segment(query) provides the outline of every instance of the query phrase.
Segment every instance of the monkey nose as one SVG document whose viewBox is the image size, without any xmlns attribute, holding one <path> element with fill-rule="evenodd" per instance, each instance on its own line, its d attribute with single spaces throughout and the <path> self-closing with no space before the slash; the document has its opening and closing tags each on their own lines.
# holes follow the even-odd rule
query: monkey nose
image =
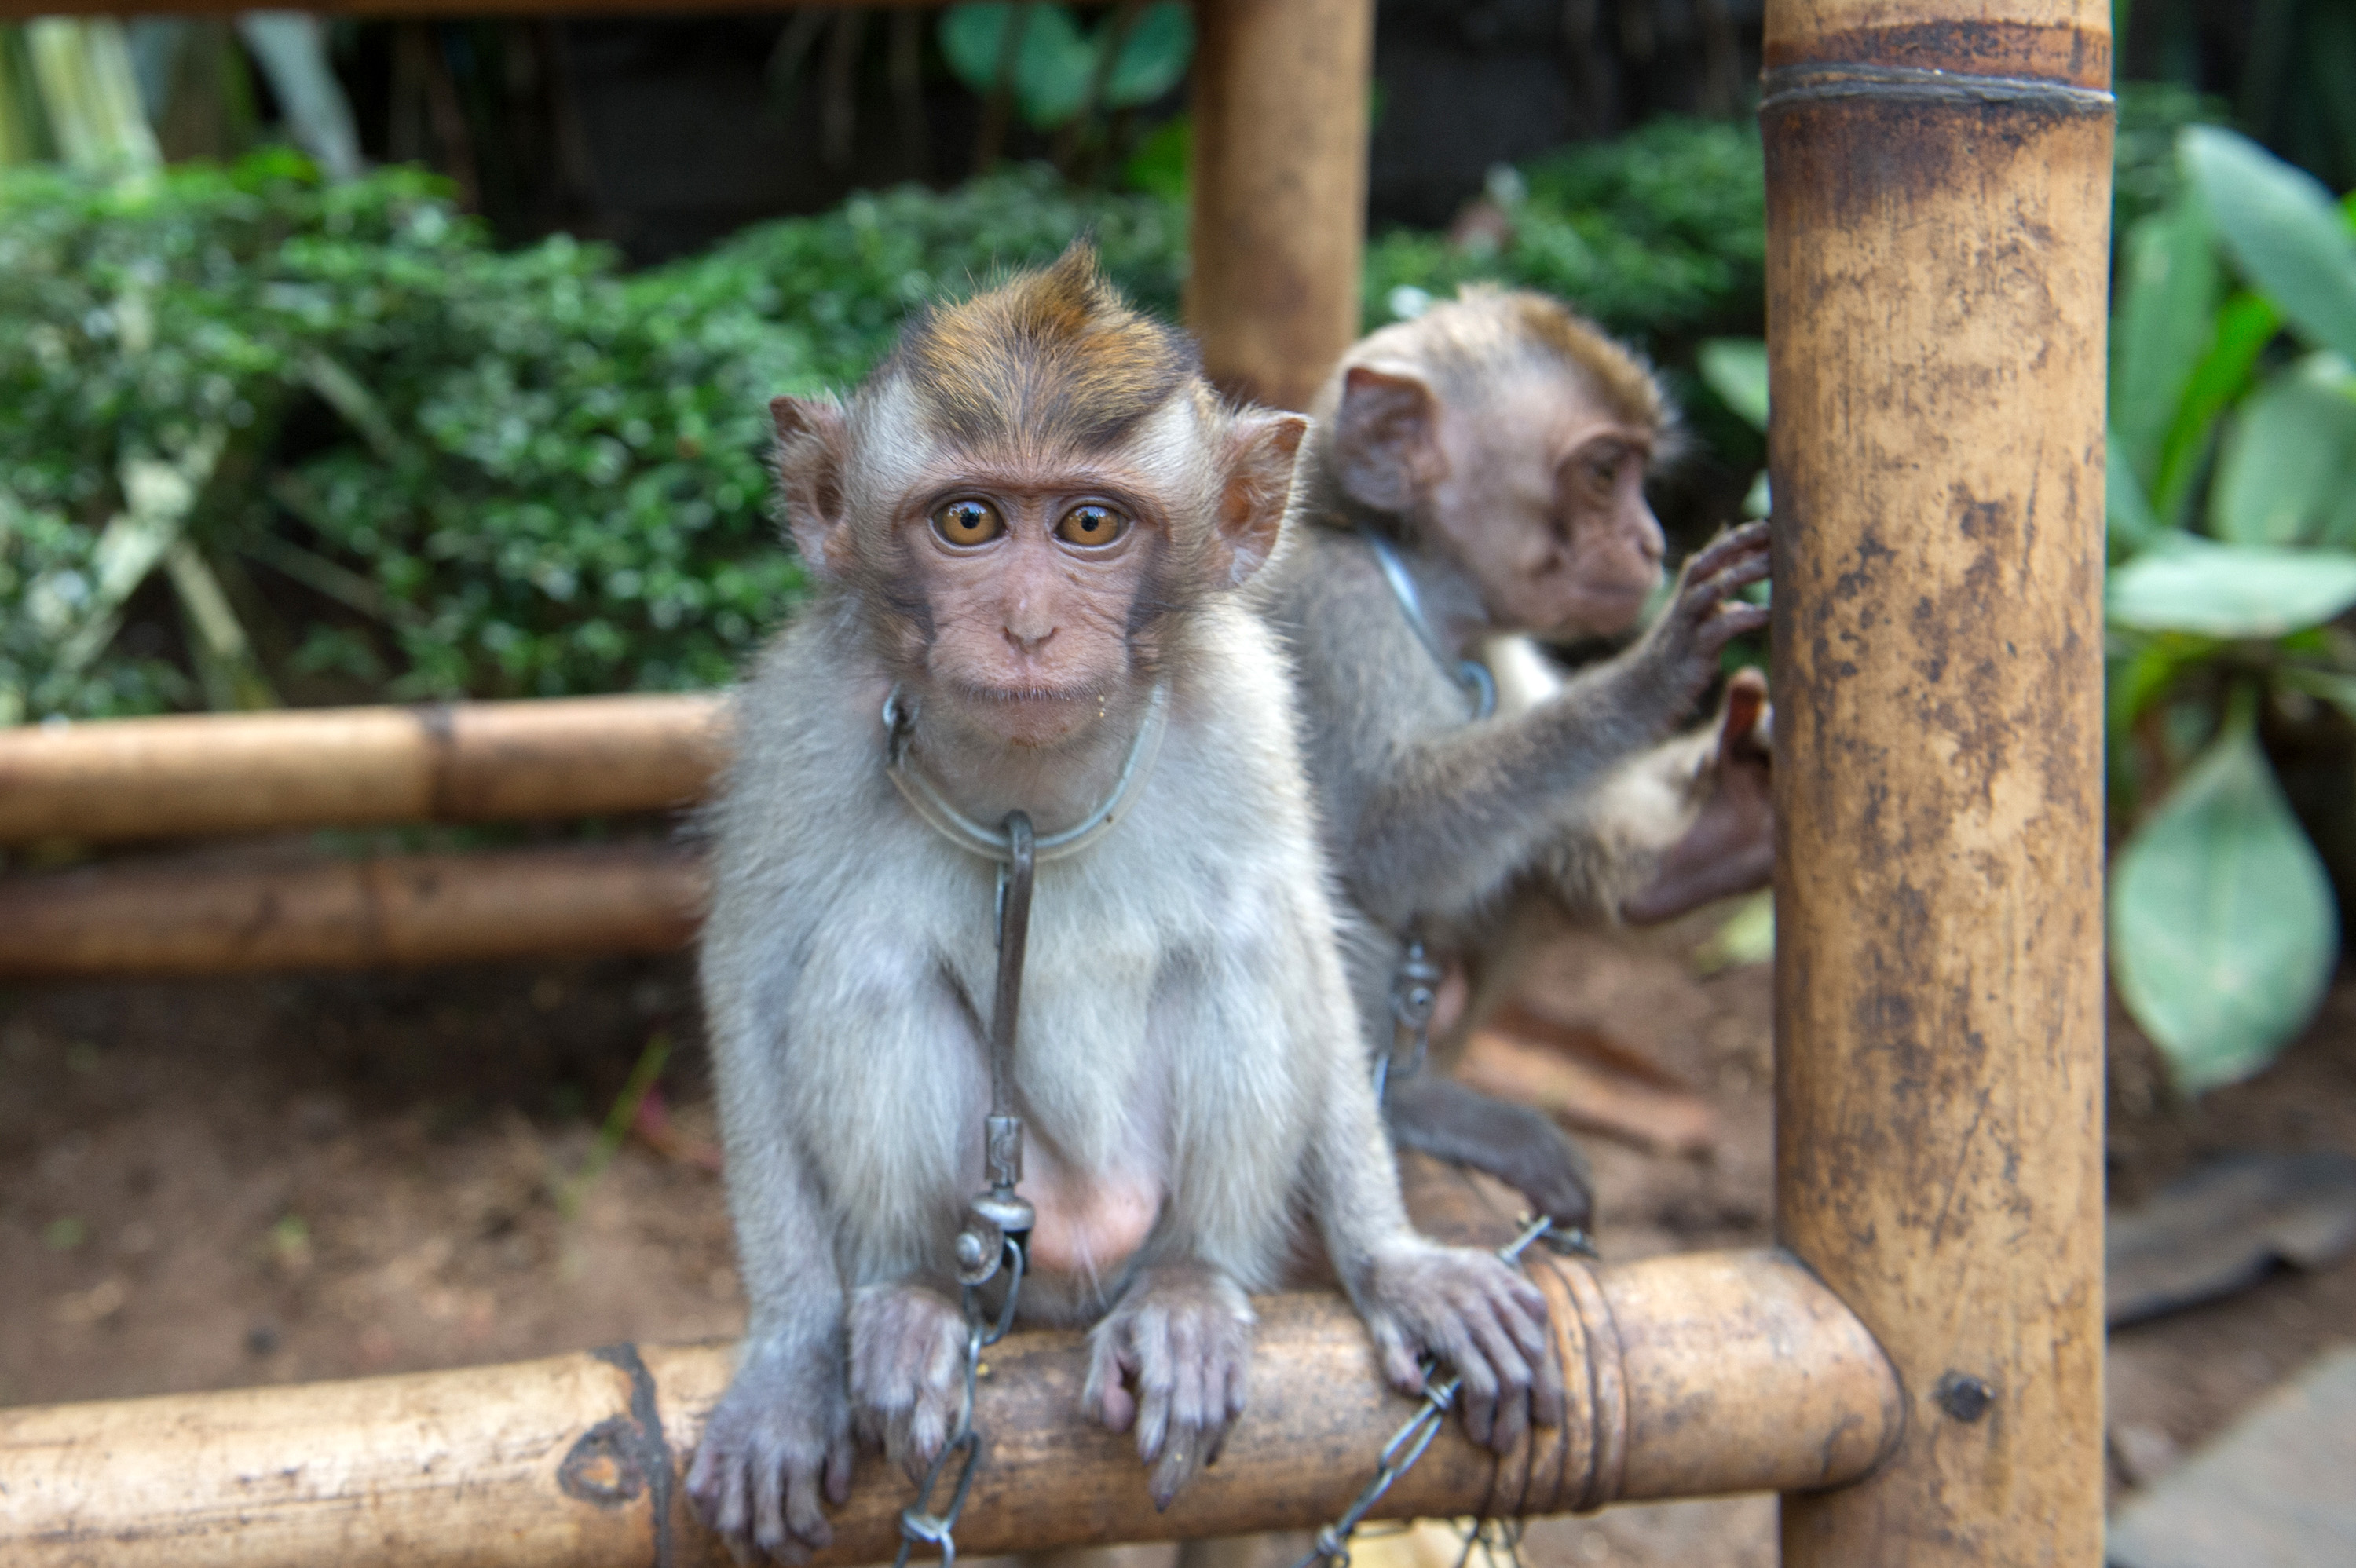
<svg viewBox="0 0 2356 1568">
<path fill-rule="evenodd" d="M 1004 637 L 1015 650 L 1027 656 L 1035 655 L 1042 651 L 1056 634 L 1057 627 L 1050 625 L 1042 630 L 1032 633 L 1010 625 L 1002 628 Z"/>
</svg>

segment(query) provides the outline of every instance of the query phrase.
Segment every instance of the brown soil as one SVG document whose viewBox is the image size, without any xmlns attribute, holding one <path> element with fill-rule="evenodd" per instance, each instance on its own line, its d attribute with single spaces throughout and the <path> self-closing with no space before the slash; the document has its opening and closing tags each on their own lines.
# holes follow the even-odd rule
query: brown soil
<svg viewBox="0 0 2356 1568">
<path fill-rule="evenodd" d="M 718 1182 L 692 1161 L 628 1140 L 598 1169 L 598 1125 L 651 1039 L 674 1042 L 661 1083 L 686 1146 L 709 1140 L 711 1119 L 688 965 L 669 960 L 376 976 L 23 987 L 0 999 L 0 1403 L 42 1403 L 369 1374 L 512 1359 L 626 1339 L 685 1340 L 734 1333 L 744 1316 Z M 1574 939 L 1553 956 L 1545 1010 L 1653 1061 L 1697 1090 L 1718 1114 L 1720 1141 L 1708 1159 L 1670 1158 L 1590 1137 L 1602 1201 L 1600 1238 L 1608 1257 L 1764 1242 L 1770 1234 L 1769 976 L 1758 967 L 1697 980 L 1687 959 L 1698 932 L 1692 924 L 1642 940 Z M 2327 1344 L 2356 1336 L 2356 1262 L 2313 1275 L 2278 1275 L 2239 1297 L 2114 1336 L 2111 1386 L 2114 1488 L 2152 1477 Z M 2201 1157 L 2232 1148 L 2356 1148 L 2356 983 L 2342 983 L 2318 1024 L 2265 1075 L 2185 1107 L 2163 1093 L 2149 1045 L 2115 1019 L 2109 1142 L 2114 1196 L 2136 1201 Z M 1772 1563 L 1772 1503 L 1756 1499 L 1625 1509 L 1534 1527 L 1526 1555 L 1538 1564 Z"/>
</svg>

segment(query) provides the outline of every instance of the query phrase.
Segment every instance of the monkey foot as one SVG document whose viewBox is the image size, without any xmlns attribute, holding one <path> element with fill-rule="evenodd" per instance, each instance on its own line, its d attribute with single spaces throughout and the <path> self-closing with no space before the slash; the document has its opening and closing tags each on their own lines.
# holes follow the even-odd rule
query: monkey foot
<svg viewBox="0 0 2356 1568">
<path fill-rule="evenodd" d="M 1391 1083 L 1384 1109 L 1395 1145 L 1485 1172 L 1525 1194 L 1536 1211 L 1564 1229 L 1591 1230 L 1593 1201 L 1588 1166 L 1576 1146 L 1548 1116 L 1534 1108 L 1491 1097 L 1436 1072 L 1428 1072 Z"/>
</svg>

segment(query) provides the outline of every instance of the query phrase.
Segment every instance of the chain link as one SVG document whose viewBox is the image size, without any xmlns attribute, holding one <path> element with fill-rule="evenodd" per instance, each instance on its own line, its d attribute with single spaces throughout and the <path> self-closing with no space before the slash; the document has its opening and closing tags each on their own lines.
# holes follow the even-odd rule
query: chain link
<svg viewBox="0 0 2356 1568">
<path fill-rule="evenodd" d="M 1420 1459 L 1443 1425 L 1462 1384 L 1454 1374 L 1436 1379 L 1437 1363 L 1425 1359 L 1426 1391 L 1420 1407 L 1391 1437 L 1380 1453 L 1373 1478 L 1335 1522 L 1318 1531 L 1313 1550 L 1301 1559 L 1292 1568 L 1351 1568 L 1350 1542 L 1366 1516 L 1395 1484 Z M 1519 1235 L 1496 1253 L 1501 1260 L 1518 1268 L 1526 1250 L 1542 1239 L 1560 1249 L 1594 1256 L 1592 1243 L 1582 1231 L 1558 1229 L 1550 1220 L 1541 1217 L 1526 1221 Z M 1459 1568 L 1464 1568 L 1474 1544 L 1483 1541 L 1493 1521 L 1476 1521 Z M 1503 1543 L 1517 1565 L 1518 1526 Z"/>
<path fill-rule="evenodd" d="M 980 1286 L 968 1284 L 960 1287 L 967 1339 L 959 1410 L 951 1433 L 927 1470 L 915 1500 L 900 1512 L 902 1540 L 894 1568 L 905 1568 L 918 1545 L 934 1544 L 940 1549 L 942 1568 L 953 1568 L 958 1555 L 953 1533 L 969 1497 L 980 1457 L 981 1434 L 972 1422 L 982 1352 L 1001 1339 L 1012 1326 L 1026 1264 L 1023 1238 L 1006 1234 L 997 1264 L 1007 1272 L 1006 1294 L 995 1317 L 983 1310 Z M 947 1505 L 935 1511 L 932 1503 L 944 1474 L 962 1456 Z"/>
</svg>

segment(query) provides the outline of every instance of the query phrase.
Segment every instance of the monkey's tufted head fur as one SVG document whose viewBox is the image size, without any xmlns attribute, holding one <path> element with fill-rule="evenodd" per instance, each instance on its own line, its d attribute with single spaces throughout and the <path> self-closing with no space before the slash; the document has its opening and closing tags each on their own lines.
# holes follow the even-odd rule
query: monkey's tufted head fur
<svg viewBox="0 0 2356 1568">
<path fill-rule="evenodd" d="M 1199 362 L 1190 339 L 1130 307 L 1100 272 L 1093 245 L 1079 240 L 1049 269 L 1019 275 L 1004 285 L 961 303 L 927 311 L 908 326 L 886 373 L 897 370 L 912 380 L 939 433 L 969 447 L 1007 444 L 1017 432 L 1034 448 L 1095 451 L 1118 440 L 1196 375 Z"/>
</svg>

